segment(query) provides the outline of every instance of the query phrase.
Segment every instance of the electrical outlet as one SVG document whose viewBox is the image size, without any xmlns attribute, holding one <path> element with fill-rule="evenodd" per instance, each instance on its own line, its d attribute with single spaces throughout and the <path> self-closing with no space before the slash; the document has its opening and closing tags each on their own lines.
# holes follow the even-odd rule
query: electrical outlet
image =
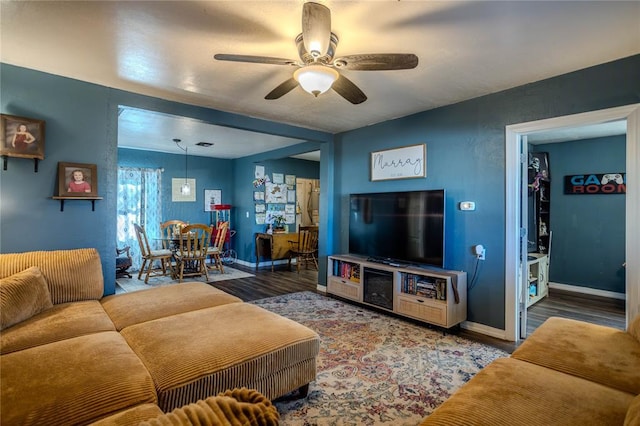
<svg viewBox="0 0 640 426">
<path fill-rule="evenodd" d="M 479 244 L 474 247 L 474 251 L 477 259 L 480 260 L 485 260 L 486 250 L 483 245 Z"/>
<path fill-rule="evenodd" d="M 485 260 L 486 250 L 485 248 L 482 248 L 481 253 L 480 252 L 477 256 L 478 260 Z"/>
</svg>

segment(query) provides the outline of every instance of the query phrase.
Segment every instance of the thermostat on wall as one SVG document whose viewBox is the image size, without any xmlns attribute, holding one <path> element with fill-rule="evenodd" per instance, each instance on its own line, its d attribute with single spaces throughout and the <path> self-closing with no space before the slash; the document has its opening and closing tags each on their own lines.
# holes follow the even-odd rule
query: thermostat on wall
<svg viewBox="0 0 640 426">
<path fill-rule="evenodd" d="M 464 201 L 459 203 L 460 210 L 467 211 L 471 211 L 475 210 L 475 202 L 469 201 Z"/>
</svg>

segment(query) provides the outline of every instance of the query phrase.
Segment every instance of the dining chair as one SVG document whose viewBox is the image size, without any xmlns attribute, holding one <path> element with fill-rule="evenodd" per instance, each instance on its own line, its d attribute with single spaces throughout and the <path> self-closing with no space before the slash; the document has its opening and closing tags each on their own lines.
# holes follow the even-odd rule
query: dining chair
<svg viewBox="0 0 640 426">
<path fill-rule="evenodd" d="M 288 266 L 290 270 L 292 258 L 296 258 L 296 262 L 297 272 L 300 273 L 300 265 L 303 260 L 305 263 L 305 267 L 308 267 L 308 262 L 312 260 L 317 271 L 318 269 L 317 257 L 318 245 L 318 237 L 319 233 L 318 226 L 300 226 L 299 228 L 297 241 L 289 241 L 290 246 Z"/>
<path fill-rule="evenodd" d="M 152 250 L 149 244 L 148 238 L 145 229 L 141 226 L 134 223 L 134 227 L 137 239 L 140 247 L 140 251 L 143 261 L 138 274 L 138 279 L 140 279 L 146 268 L 146 276 L 144 281 L 147 285 L 149 277 L 156 276 L 167 276 L 167 266 L 171 273 L 171 261 L 173 257 L 173 253 L 167 249 Z M 162 273 L 157 272 L 153 273 L 153 264 L 156 260 L 161 261 Z"/>
<path fill-rule="evenodd" d="M 226 241 L 226 237 L 228 230 L 229 224 L 228 220 L 224 222 L 219 222 L 216 231 L 216 235 L 212 245 L 208 248 L 208 255 L 213 261 L 213 266 L 210 266 L 211 269 L 218 269 L 221 274 L 225 273 L 222 260 L 222 255 L 224 251 L 224 245 Z"/>
<path fill-rule="evenodd" d="M 163 247 L 164 248 L 169 250 L 173 249 L 172 245 L 173 239 L 178 234 L 180 229 L 189 224 L 185 222 L 180 220 L 169 220 L 160 224 L 160 228 Z"/>
<path fill-rule="evenodd" d="M 185 276 L 199 276 L 204 275 L 208 282 L 208 272 L 206 264 L 207 254 L 211 236 L 211 230 L 209 226 L 204 224 L 193 224 L 182 227 L 180 244 L 176 252 L 177 264 L 177 274 L 180 283 Z"/>
<path fill-rule="evenodd" d="M 127 271 L 132 265 L 132 258 L 130 252 L 130 246 L 126 246 L 122 248 L 116 247 L 116 278 L 121 278 L 125 277 L 132 278 L 132 275 Z"/>
</svg>

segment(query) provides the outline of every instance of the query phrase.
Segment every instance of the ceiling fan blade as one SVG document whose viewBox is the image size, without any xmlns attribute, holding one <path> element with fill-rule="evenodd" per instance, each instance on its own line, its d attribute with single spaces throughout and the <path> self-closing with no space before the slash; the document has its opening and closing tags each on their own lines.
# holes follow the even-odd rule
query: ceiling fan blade
<svg viewBox="0 0 640 426">
<path fill-rule="evenodd" d="M 298 82 L 294 78 L 290 78 L 278 86 L 265 96 L 265 99 L 272 100 L 277 99 L 281 97 L 289 92 L 298 86 Z"/>
<path fill-rule="evenodd" d="M 312 2 L 308 2 L 303 4 L 302 25 L 302 31 L 305 50 L 315 57 L 319 57 L 324 56 L 327 52 L 330 44 L 331 30 L 331 15 L 330 11 L 326 6 Z"/>
<path fill-rule="evenodd" d="M 353 104 L 359 104 L 367 100 L 366 95 L 351 81 L 342 75 L 332 84 L 332 89 L 339 94 L 344 98 Z"/>
<path fill-rule="evenodd" d="M 418 57 L 413 54 L 357 54 L 355 55 L 348 55 L 335 59 L 333 63 L 335 67 L 351 70 L 402 70 L 415 68 L 418 64 Z"/>
<path fill-rule="evenodd" d="M 258 63 L 278 65 L 298 65 L 296 61 L 289 59 L 270 57 L 259 56 L 245 55 L 223 54 L 217 54 L 213 56 L 217 60 L 228 61 L 241 62 Z"/>
</svg>

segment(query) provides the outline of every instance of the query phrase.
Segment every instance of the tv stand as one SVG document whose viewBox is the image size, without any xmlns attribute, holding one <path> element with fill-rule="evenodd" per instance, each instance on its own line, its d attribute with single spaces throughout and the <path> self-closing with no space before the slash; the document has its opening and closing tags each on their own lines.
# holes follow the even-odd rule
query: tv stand
<svg viewBox="0 0 640 426">
<path fill-rule="evenodd" d="M 334 255 L 328 257 L 327 280 L 327 292 L 365 305 L 369 305 L 401 315 L 446 328 L 450 328 L 467 319 L 467 276 L 465 272 L 415 266 L 397 263 L 388 259 L 376 259 L 347 255 Z"/>
</svg>

